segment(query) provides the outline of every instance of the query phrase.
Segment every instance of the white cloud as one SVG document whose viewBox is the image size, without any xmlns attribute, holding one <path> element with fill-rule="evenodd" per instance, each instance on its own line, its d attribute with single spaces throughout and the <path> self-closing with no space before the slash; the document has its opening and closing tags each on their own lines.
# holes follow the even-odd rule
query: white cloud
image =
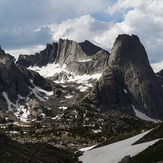
<svg viewBox="0 0 163 163">
<path fill-rule="evenodd" d="M 34 45 L 32 46 L 25 47 L 23 48 L 17 49 L 13 50 L 15 49 L 11 50 L 5 50 L 5 52 L 15 57 L 15 59 L 19 59 L 18 58 L 20 54 L 25 54 L 29 55 L 30 54 L 34 54 L 39 52 L 44 49 L 46 45 L 45 46 L 41 45 Z"/>
<path fill-rule="evenodd" d="M 112 47 L 114 41 L 118 35 L 123 33 L 130 34 L 135 34 L 139 36 L 142 43 L 145 47 L 148 54 L 149 60 L 152 62 L 158 62 L 163 59 L 162 53 L 163 49 L 162 42 L 163 44 L 163 1 L 159 0 L 151 0 L 143 1 L 139 0 L 135 1 L 125 0 L 120 0 L 111 7 L 107 8 L 106 12 L 113 15 L 117 13 L 117 12 L 122 14 L 124 18 L 122 22 L 114 22 L 114 20 L 110 22 L 104 22 L 93 19 L 90 15 L 84 15 L 80 17 L 77 17 L 73 19 L 69 19 L 59 24 L 53 24 L 49 26 L 53 33 L 53 40 L 57 40 L 60 38 L 66 38 L 71 39 L 77 41 L 83 41 L 87 39 L 100 46 L 110 51 Z"/>
<path fill-rule="evenodd" d="M 28 46 L 35 45 L 35 47 L 48 43 L 46 42 L 58 41 L 59 38 L 68 38 L 80 42 L 86 40 L 86 39 L 91 41 L 102 48 L 111 50 L 114 41 L 119 34 L 135 34 L 139 36 L 142 43 L 146 49 L 151 62 L 158 62 L 163 59 L 163 53 L 162 55 L 163 47 L 163 0 L 148 0 L 144 1 L 140 0 L 133 1 L 129 0 L 112 0 L 108 2 L 105 0 L 85 0 L 81 1 L 77 0 L 59 0 L 61 1 L 53 0 L 32 0 L 26 1 L 18 0 L 12 1 L 14 0 L 1 0 L 0 9 L 0 18 L 1 22 L 0 37 L 0 45 L 5 45 L 5 49 L 11 50 L 18 48 L 27 50 Z M 108 14 L 106 19 L 109 22 L 104 22 L 94 19 L 99 13 L 98 19 L 104 14 Z"/>
<path fill-rule="evenodd" d="M 61 1 L 55 0 L 30 0 L 26 1 L 18 0 L 0 0 L 0 43 L 5 50 L 21 49 L 28 47 L 26 46 L 45 44 L 52 41 L 52 37 L 49 30 L 48 30 L 47 26 L 53 24 L 62 24 L 60 27 L 65 23 L 62 23 L 68 19 L 74 19 L 83 15 L 88 14 L 94 14 L 102 12 L 105 10 L 106 6 L 112 2 L 107 2 L 104 0 L 93 0 L 95 1 L 89 0 L 59 0 Z M 64 33 L 70 33 L 71 28 Z M 46 27 L 41 29 L 40 27 Z M 35 29 L 40 29 L 39 31 Z M 77 34 L 76 36 L 75 38 L 77 38 Z"/>
<path fill-rule="evenodd" d="M 163 70 L 163 60 L 160 62 L 151 64 L 152 69 L 153 67 L 154 72 L 160 72 L 158 71 Z"/>
<path fill-rule="evenodd" d="M 4 20 L 2 25 L 5 26 L 11 25 L 12 26 L 39 26 L 51 23 L 55 21 L 59 22 L 58 23 L 70 18 L 72 18 L 86 14 L 90 14 L 94 13 L 101 12 L 105 9 L 106 5 L 110 4 L 111 3 L 104 0 L 74 0 L 35 0 L 21 1 L 23 0 L 1 0 L 0 7 L 0 20 Z M 7 21 L 5 21 L 6 19 L 7 17 Z"/>
<path fill-rule="evenodd" d="M 112 15 L 113 15 L 120 12 L 123 15 L 124 19 L 122 22 L 119 22 L 115 23 L 113 27 L 104 33 L 103 32 L 103 37 L 100 38 L 103 43 L 107 44 L 107 37 L 111 37 L 115 38 L 115 36 L 121 33 L 134 34 L 138 35 L 139 36 L 141 41 L 145 47 L 147 51 L 149 58 L 151 62 L 157 62 L 161 60 L 163 60 L 163 53 L 162 55 L 163 47 L 162 45 L 163 41 L 163 18 L 162 20 L 163 14 L 163 1 L 159 0 L 148 0 L 144 1 L 140 0 L 133 1 L 129 0 L 117 0 L 119 1 L 112 6 L 113 7 L 108 7 L 106 11 L 108 13 Z M 96 39 L 99 40 L 98 36 Z"/>
<path fill-rule="evenodd" d="M 112 15 L 116 13 L 116 12 L 123 13 L 123 15 L 126 11 L 127 10 L 130 8 L 142 8 L 143 10 L 144 6 L 145 6 L 152 2 L 152 0 L 148 0 L 144 1 L 140 0 L 133 1 L 129 0 L 118 0 L 117 3 L 116 2 L 113 6 L 109 6 L 105 11 L 109 14 Z"/>
<path fill-rule="evenodd" d="M 71 39 L 76 41 L 79 42 L 86 40 L 86 39 L 94 42 L 95 44 L 96 42 L 94 39 L 95 37 L 99 35 L 100 36 L 104 31 L 108 30 L 112 23 L 102 22 L 98 20 L 93 19 L 90 15 L 84 15 L 78 18 L 72 19 L 71 19 L 64 21 L 60 24 L 59 25 L 55 24 L 50 25 L 49 28 L 51 28 L 51 30 L 53 34 L 53 40 L 57 40 L 60 38 Z"/>
</svg>

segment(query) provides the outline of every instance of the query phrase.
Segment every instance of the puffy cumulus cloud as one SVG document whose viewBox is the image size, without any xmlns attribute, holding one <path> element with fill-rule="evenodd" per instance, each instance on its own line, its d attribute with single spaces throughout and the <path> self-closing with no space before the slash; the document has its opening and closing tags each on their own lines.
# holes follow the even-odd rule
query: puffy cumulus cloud
<svg viewBox="0 0 163 163">
<path fill-rule="evenodd" d="M 142 1 L 140 0 L 133 1 L 127 0 L 118 0 L 113 6 L 109 6 L 106 10 L 107 13 L 111 15 L 112 15 L 118 12 L 123 14 L 127 12 L 125 11 L 128 11 L 128 9 L 140 8 L 142 9 L 151 2 L 153 1 L 151 0 Z"/>
<path fill-rule="evenodd" d="M 102 22 L 98 20 L 96 20 L 89 15 L 85 15 L 78 18 L 78 17 L 74 19 L 70 19 L 62 22 L 62 23 L 58 25 L 59 24 L 53 24 L 48 27 L 52 29 L 51 30 L 53 34 L 53 40 L 57 40 L 60 38 L 71 39 L 80 42 L 86 40 L 86 39 L 95 42 L 94 39 L 98 34 L 100 36 L 102 32 L 103 32 L 110 28 L 108 27 L 112 24 L 106 22 Z"/>
<path fill-rule="evenodd" d="M 110 40 L 114 39 L 119 33 L 135 34 L 139 36 L 141 41 L 145 47 L 147 51 L 149 58 L 151 62 L 157 62 L 161 60 L 163 60 L 163 53 L 162 55 L 163 47 L 163 18 L 162 20 L 163 14 L 163 1 L 161 0 L 148 0 L 144 1 L 138 0 L 134 1 L 126 0 L 117 0 L 119 1 L 112 6 L 109 6 L 106 11 L 108 14 L 113 15 L 117 13 L 121 13 L 124 17 L 123 21 L 119 22 L 116 22 L 109 30 L 102 34 L 102 37 L 96 37 L 97 42 L 99 39 L 102 44 L 107 44 L 107 38 L 112 38 Z"/>
<path fill-rule="evenodd" d="M 0 5 L 0 43 L 4 49 L 10 50 L 17 49 L 26 49 L 28 46 L 31 47 L 31 45 L 38 45 L 45 44 L 52 41 L 52 37 L 51 32 L 47 26 L 54 23 L 61 24 L 68 19 L 74 19 L 83 15 L 87 14 L 91 14 L 103 12 L 106 7 L 111 3 L 104 0 L 82 0 L 84 1 L 78 0 L 59 0 L 61 1 L 55 0 L 30 0 L 26 1 L 18 0 L 1 0 Z M 70 33 L 71 29 L 67 29 L 67 33 Z M 65 34 L 66 36 L 66 31 Z"/>
<path fill-rule="evenodd" d="M 30 46 L 24 47 L 19 49 L 5 50 L 5 52 L 14 56 L 16 60 L 17 60 L 20 54 L 25 54 L 29 55 L 30 54 L 34 54 L 39 52 L 44 49 L 45 49 L 46 45 L 32 45 Z"/>
<path fill-rule="evenodd" d="M 100 45 L 95 41 L 95 37 L 98 36 L 100 37 L 102 33 L 109 29 L 113 24 L 111 23 L 106 22 L 102 22 L 93 18 L 89 15 L 85 15 L 73 19 L 69 19 L 59 24 L 55 23 L 54 25 L 54 23 L 50 25 L 41 27 L 34 31 L 23 31 L 22 29 L 18 30 L 17 28 L 16 32 L 14 29 L 10 33 L 14 35 L 13 39 L 10 43 L 10 45 L 13 46 L 5 51 L 13 55 L 17 58 L 19 53 L 20 54 L 33 54 L 45 48 L 46 43 L 49 42 L 49 43 L 54 42 L 52 41 L 57 42 L 60 38 L 67 39 L 67 38 L 78 42 L 82 42 L 85 40 L 89 40 L 94 43 L 98 45 Z M 24 44 L 20 46 L 16 49 L 13 48 L 17 45 L 14 44 Z M 18 36 L 15 40 L 15 35 Z M 16 42 L 13 44 L 14 40 Z M 19 32 L 16 34 L 14 33 Z M 12 38 L 11 36 L 8 37 Z M 101 46 L 104 48 L 106 47 Z M 7 44 L 9 45 L 9 42 Z M 2 48 L 4 47 L 3 45 Z"/>
<path fill-rule="evenodd" d="M 162 20 L 163 14 L 163 2 L 160 0 L 151 0 L 143 1 L 139 0 L 135 1 L 125 0 L 119 0 L 112 6 L 107 8 L 106 11 L 108 14 L 113 15 L 120 12 L 123 16 L 123 21 L 119 22 L 115 21 L 105 22 L 100 21 L 93 18 L 89 15 L 86 15 L 72 19 L 69 19 L 59 24 L 53 24 L 49 26 L 53 34 L 53 40 L 57 40 L 60 38 L 66 38 L 71 39 L 77 41 L 83 41 L 87 39 L 99 46 L 110 51 L 113 45 L 113 43 L 117 36 L 124 33 L 129 34 L 134 34 L 138 35 L 143 45 L 145 46 L 150 62 L 158 62 L 163 59 L 163 53 L 162 55 L 163 47 L 162 49 L 163 39 L 163 18 Z"/>
<path fill-rule="evenodd" d="M 153 67 L 154 72 L 160 72 L 158 71 L 163 70 L 163 61 L 160 62 L 151 64 L 152 69 Z"/>
<path fill-rule="evenodd" d="M 58 41 L 59 38 L 67 38 L 79 42 L 86 40 L 89 40 L 105 49 L 111 50 L 114 41 L 119 34 L 134 34 L 138 35 L 142 43 L 146 49 L 151 63 L 154 62 L 158 62 L 163 59 L 163 53 L 162 55 L 163 47 L 163 0 L 148 0 L 144 1 L 140 0 L 133 1 L 129 0 L 113 0 L 109 1 L 103 0 L 85 0 L 81 1 L 77 0 L 37 0 L 33 1 L 33 0 L 24 1 L 20 0 L 1 0 L 0 7 L 0 23 L 1 27 L 0 32 L 0 44 L 4 45 L 5 49 L 15 49 L 16 47 L 22 49 L 32 45 L 40 45 L 48 43 L 46 42 Z M 106 19 L 101 19 L 104 13 Z"/>
</svg>

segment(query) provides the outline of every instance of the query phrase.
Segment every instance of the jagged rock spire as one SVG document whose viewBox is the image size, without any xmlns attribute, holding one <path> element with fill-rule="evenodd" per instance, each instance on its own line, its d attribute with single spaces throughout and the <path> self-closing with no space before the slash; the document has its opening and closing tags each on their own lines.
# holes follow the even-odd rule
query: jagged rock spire
<svg viewBox="0 0 163 163">
<path fill-rule="evenodd" d="M 155 118 L 163 119 L 163 93 L 162 88 L 160 84 L 149 63 L 146 52 L 138 37 L 134 35 L 131 36 L 127 35 L 119 35 L 114 43 L 110 56 L 109 61 L 109 65 L 104 72 L 101 78 L 96 86 L 93 90 L 92 97 L 95 101 L 98 107 L 105 110 L 110 109 L 115 109 L 119 110 L 123 112 L 134 114 L 133 109 L 134 108 L 144 113 L 150 117 Z"/>
</svg>

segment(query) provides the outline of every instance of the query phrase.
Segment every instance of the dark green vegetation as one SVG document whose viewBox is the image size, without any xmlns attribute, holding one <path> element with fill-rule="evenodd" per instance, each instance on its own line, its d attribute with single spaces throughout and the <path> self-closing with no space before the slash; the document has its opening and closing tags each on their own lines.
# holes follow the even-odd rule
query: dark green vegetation
<svg viewBox="0 0 163 163">
<path fill-rule="evenodd" d="M 150 141 L 161 138 L 163 138 L 163 123 L 161 123 L 156 127 L 149 133 L 142 138 L 133 144 L 137 144 Z"/>
<path fill-rule="evenodd" d="M 0 162 L 3 163 L 28 163 L 26 162 L 38 163 L 42 162 L 49 163 L 53 162 L 54 163 L 73 163 L 78 162 L 77 160 L 77 156 L 69 152 L 64 151 L 46 143 L 31 143 L 21 144 L 17 142 L 12 140 L 8 137 L 5 135 L 1 133 L 0 136 Z"/>
<path fill-rule="evenodd" d="M 83 104 L 79 107 L 71 107 L 67 108 L 59 119 L 51 120 L 53 119 L 48 119 L 44 121 L 33 122 L 30 127 L 23 127 L 11 125 L 4 129 L 1 129 L 9 135 L 11 139 L 2 135 L 1 137 L 0 150 L 1 148 L 0 157 L 0 162 L 5 162 L 9 156 L 9 162 L 13 162 L 18 160 L 22 161 L 27 162 L 31 160 L 31 162 L 48 162 L 52 161 L 57 162 L 66 162 L 64 163 L 73 162 L 77 161 L 76 156 L 73 152 L 74 152 L 81 148 L 90 146 L 113 139 L 119 140 L 124 138 L 124 135 L 128 137 L 133 135 L 137 132 L 148 129 L 153 124 L 146 122 L 142 121 L 136 118 L 120 114 L 116 112 L 102 113 L 96 110 L 91 109 L 90 105 Z M 20 131 L 16 134 L 9 134 L 9 131 Z"/>
<path fill-rule="evenodd" d="M 143 129 L 148 130 L 150 129 L 154 126 L 152 125 L 150 126 L 145 126 L 147 127 L 143 126 L 140 126 L 137 130 L 129 131 L 131 132 L 120 133 L 116 135 L 114 135 L 111 137 L 110 137 L 103 142 L 99 144 L 94 148 L 96 148 L 111 144 L 112 143 L 120 141 L 134 136 L 141 133 Z"/>
<path fill-rule="evenodd" d="M 139 154 L 129 160 L 127 163 L 157 163 L 159 161 L 163 161 L 163 140 L 158 141 L 155 145 L 151 146 Z"/>
</svg>

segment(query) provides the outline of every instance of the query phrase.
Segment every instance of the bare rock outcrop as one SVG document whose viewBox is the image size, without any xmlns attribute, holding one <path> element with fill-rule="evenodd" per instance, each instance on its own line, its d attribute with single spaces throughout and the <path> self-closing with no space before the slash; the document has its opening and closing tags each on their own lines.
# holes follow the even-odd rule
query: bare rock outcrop
<svg viewBox="0 0 163 163">
<path fill-rule="evenodd" d="M 58 43 L 49 44 L 48 43 L 46 48 L 42 51 L 39 53 L 34 54 L 36 55 L 20 55 L 16 65 L 18 65 L 22 67 L 39 66 L 40 67 L 45 66 L 50 63 L 59 64 L 62 66 L 65 65 L 67 70 L 77 75 L 89 74 L 102 73 L 105 66 L 106 67 L 107 66 L 109 57 L 109 52 L 108 52 L 97 46 L 86 40 L 85 42 L 79 43 L 76 42 L 71 40 L 65 39 L 67 40 L 59 39 Z"/>
<path fill-rule="evenodd" d="M 1 49 L 0 50 L 0 109 L 3 110 L 7 110 L 10 104 L 11 108 L 13 104 L 16 104 L 16 102 L 18 99 L 18 98 L 22 99 L 28 96 L 34 96 L 34 93 L 30 90 L 36 86 L 48 91 L 52 91 L 52 89 L 51 85 L 47 80 L 42 77 L 37 73 L 26 69 L 25 68 L 21 68 L 15 65 L 15 61 L 13 57 L 7 54 Z"/>
<path fill-rule="evenodd" d="M 160 83 L 149 64 L 146 52 L 138 37 L 134 35 L 131 36 L 127 35 L 119 35 L 115 42 L 110 55 L 109 61 L 109 65 L 104 72 L 102 76 L 93 90 L 90 96 L 96 104 L 96 106 L 102 110 L 115 109 L 119 110 L 124 113 L 135 114 L 134 109 L 136 109 L 143 113 L 152 118 L 159 119 L 163 119 L 163 90 Z"/>
</svg>

